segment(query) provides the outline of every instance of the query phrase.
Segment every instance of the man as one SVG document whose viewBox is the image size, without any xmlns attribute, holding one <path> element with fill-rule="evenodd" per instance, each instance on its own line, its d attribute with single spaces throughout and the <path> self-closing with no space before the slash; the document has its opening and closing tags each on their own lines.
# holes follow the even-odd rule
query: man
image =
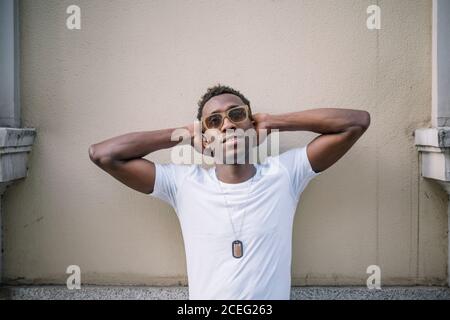
<svg viewBox="0 0 450 320">
<path fill-rule="evenodd" d="M 157 164 L 142 158 L 151 152 L 175 146 L 179 142 L 170 140 L 175 128 L 126 134 L 92 145 L 89 150 L 90 159 L 108 173 L 131 188 L 165 201 L 173 207 L 180 221 L 185 245 L 190 299 L 290 299 L 292 235 L 293 220 L 300 196 L 310 180 L 331 166 L 347 152 L 369 127 L 371 117 L 367 111 L 324 108 L 276 115 L 256 113 L 252 114 L 249 100 L 241 92 L 226 86 L 218 85 L 209 89 L 199 102 L 198 118 L 201 122 L 203 133 L 212 129 L 215 135 L 196 135 L 194 124 L 186 126 L 192 142 L 202 138 L 201 151 L 212 147 L 212 141 L 216 141 L 214 153 L 220 150 L 233 154 L 231 162 L 217 161 L 214 167 L 205 169 L 198 165 Z M 294 148 L 279 155 L 267 157 L 263 163 L 253 163 L 246 157 L 244 163 L 237 163 L 237 141 L 232 132 L 251 130 L 310 131 L 321 134 L 311 141 L 307 146 Z"/>
</svg>

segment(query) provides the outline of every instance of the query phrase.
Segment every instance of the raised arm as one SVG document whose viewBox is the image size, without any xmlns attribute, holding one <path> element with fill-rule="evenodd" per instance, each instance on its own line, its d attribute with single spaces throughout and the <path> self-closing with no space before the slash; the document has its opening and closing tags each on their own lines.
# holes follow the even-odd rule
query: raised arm
<svg viewBox="0 0 450 320">
<path fill-rule="evenodd" d="M 91 145 L 89 149 L 89 157 L 95 164 L 121 182 L 129 187 L 146 194 L 153 193 L 155 178 L 155 167 L 154 163 L 142 157 L 155 151 L 172 147 L 178 144 L 180 141 L 171 141 L 172 133 L 176 128 L 160 130 L 130 133 L 119 136 Z M 189 126 L 182 128 L 192 132 L 193 129 Z"/>
<path fill-rule="evenodd" d="M 277 115 L 255 115 L 257 122 L 261 122 L 260 128 L 275 129 L 282 131 L 310 131 L 321 134 L 308 144 L 307 153 L 309 159 L 312 167 L 315 172 L 320 172 L 325 170 L 331 166 L 341 158 L 366 131 L 370 124 L 370 115 L 367 111 L 347 109 L 324 108 L 309 110 Z"/>
</svg>

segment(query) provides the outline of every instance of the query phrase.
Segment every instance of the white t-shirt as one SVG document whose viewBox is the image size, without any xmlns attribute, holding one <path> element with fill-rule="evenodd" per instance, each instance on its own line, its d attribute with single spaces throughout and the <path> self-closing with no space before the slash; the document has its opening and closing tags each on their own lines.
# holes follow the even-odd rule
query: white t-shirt
<svg viewBox="0 0 450 320">
<path fill-rule="evenodd" d="M 205 169 L 199 165 L 156 164 L 156 176 L 154 190 L 150 195 L 167 202 L 174 208 L 180 222 L 186 253 L 189 293 L 189 299 L 263 299 L 290 299 L 292 238 L 293 221 L 300 195 L 312 178 L 320 174 L 312 171 L 305 146 L 289 150 L 277 156 L 267 157 L 263 163 L 256 165 L 257 171 L 254 177 L 241 183 L 233 184 L 224 183 L 217 179 L 215 168 Z M 235 259 L 232 254 L 232 243 L 235 239 L 243 242 L 243 256 Z M 231 222 L 234 226 L 235 235 Z"/>
</svg>

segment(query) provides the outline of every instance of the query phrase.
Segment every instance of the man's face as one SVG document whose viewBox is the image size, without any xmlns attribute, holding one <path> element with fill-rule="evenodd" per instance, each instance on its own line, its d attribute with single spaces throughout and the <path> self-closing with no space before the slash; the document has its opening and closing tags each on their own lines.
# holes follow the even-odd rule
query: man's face
<svg viewBox="0 0 450 320">
<path fill-rule="evenodd" d="M 248 129 L 255 128 L 249 111 L 249 117 L 241 122 L 235 123 L 226 117 L 223 120 L 222 126 L 217 129 L 210 129 L 206 132 L 206 138 L 203 142 L 204 147 L 213 147 L 213 145 L 223 149 L 223 153 L 227 159 L 234 158 L 239 154 L 243 152 L 247 155 L 249 150 L 245 147 L 245 143 L 243 143 L 242 137 L 235 139 L 229 137 L 232 136 Z M 211 98 L 205 105 L 202 112 L 203 118 L 215 113 L 224 112 L 233 108 L 244 105 L 244 103 L 238 96 L 231 94 L 222 94 Z M 241 128 L 242 130 L 234 131 Z"/>
</svg>

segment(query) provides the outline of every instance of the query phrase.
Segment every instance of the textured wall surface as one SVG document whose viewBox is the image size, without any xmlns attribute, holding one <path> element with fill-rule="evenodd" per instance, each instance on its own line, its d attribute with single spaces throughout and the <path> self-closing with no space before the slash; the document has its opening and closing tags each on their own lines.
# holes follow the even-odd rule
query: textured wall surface
<svg viewBox="0 0 450 320">
<path fill-rule="evenodd" d="M 174 127 L 189 124 L 196 116 L 196 102 L 208 87 L 218 82 L 234 86 L 248 96 L 255 111 L 278 113 L 321 107 L 342 107 L 368 110 L 372 117 L 371 127 L 347 155 L 310 184 L 302 196 L 294 223 L 292 285 L 365 285 L 367 265 L 377 264 L 381 267 L 383 284 L 444 284 L 446 279 L 447 243 L 447 196 L 436 184 L 420 178 L 418 154 L 414 148 L 413 129 L 429 126 L 431 110 L 431 0 L 366 0 L 239 1 L 105 1 L 21 0 L 22 88 L 22 114 L 24 126 L 36 127 L 38 134 L 30 159 L 28 179 L 8 189 L 4 197 L 4 278 L 7 283 L 64 283 L 66 266 L 76 264 L 81 267 L 83 283 L 163 285 L 186 284 L 186 267 L 182 235 L 175 213 L 168 205 L 122 185 L 90 162 L 87 151 L 90 144 L 127 132 Z M 75 3 L 81 7 L 82 30 L 70 31 L 66 28 L 66 7 Z M 311 132 L 283 133 L 282 149 L 303 145 L 315 137 Z M 366 8 L 376 2 L 381 8 L 382 30 L 368 30 Z M 147 156 L 154 161 L 168 162 L 170 153 L 166 150 Z"/>
</svg>

